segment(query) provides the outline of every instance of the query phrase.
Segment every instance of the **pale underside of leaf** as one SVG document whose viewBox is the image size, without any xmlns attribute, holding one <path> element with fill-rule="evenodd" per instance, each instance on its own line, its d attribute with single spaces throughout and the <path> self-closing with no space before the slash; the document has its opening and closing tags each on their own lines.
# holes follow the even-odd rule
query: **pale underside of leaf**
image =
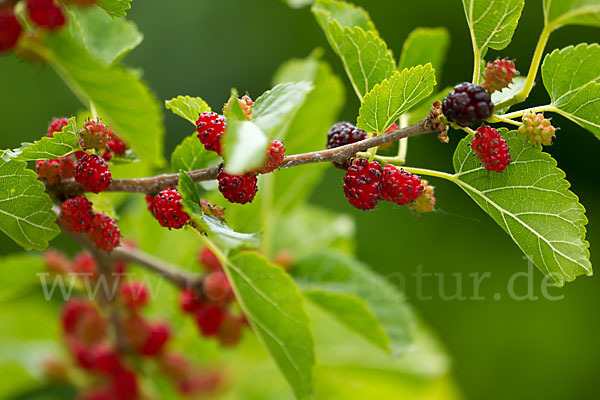
<svg viewBox="0 0 600 400">
<path fill-rule="evenodd" d="M 587 220 L 584 214 L 585 210 L 573 193 L 568 190 L 569 184 L 564 178 L 564 172 L 556 167 L 556 162 L 539 148 L 525 143 L 523 138 L 510 131 L 505 136 L 510 147 L 512 162 L 501 174 L 493 172 L 488 173 L 481 165 L 468 144 L 469 138 L 463 139 L 456 151 L 454 158 L 455 171 L 454 182 L 464 190 L 508 233 L 511 238 L 532 261 L 552 280 L 561 286 L 564 281 L 571 281 L 581 274 L 591 275 L 592 270 L 589 258 L 588 244 L 585 240 L 585 227 Z"/>
</svg>

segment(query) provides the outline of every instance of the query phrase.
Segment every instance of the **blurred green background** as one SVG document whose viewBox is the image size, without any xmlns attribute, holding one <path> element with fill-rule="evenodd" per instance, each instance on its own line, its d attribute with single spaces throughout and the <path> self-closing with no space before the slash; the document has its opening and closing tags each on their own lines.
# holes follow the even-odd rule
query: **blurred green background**
<svg viewBox="0 0 600 400">
<path fill-rule="evenodd" d="M 517 246 L 458 188 L 449 183 L 434 180 L 439 208 L 436 214 L 417 217 L 404 208 L 383 205 L 374 211 L 365 213 L 354 210 L 343 198 L 341 172 L 332 167 L 313 197 L 314 203 L 353 215 L 358 225 L 358 256 L 384 275 L 404 274 L 403 285 L 410 302 L 441 339 L 454 361 L 454 376 L 467 399 L 588 399 L 596 396 L 599 372 L 600 342 L 596 337 L 600 324 L 594 310 L 600 302 L 600 285 L 595 277 L 582 277 L 561 289 L 550 288 L 551 295 L 565 295 L 561 301 L 508 299 L 507 285 L 511 275 L 529 268 Z M 143 76 L 162 101 L 182 93 L 202 97 L 217 110 L 226 99 L 232 86 L 256 96 L 269 88 L 273 73 L 285 59 L 307 56 L 316 46 L 327 50 L 325 58 L 348 84 L 342 68 L 308 9 L 294 10 L 277 0 L 246 1 L 154 0 L 135 1 L 129 16 L 145 35 L 144 43 L 125 59 L 129 66 L 143 69 Z M 0 59 L 0 132 L 3 149 L 40 137 L 53 116 L 71 115 L 82 107 L 50 68 L 25 62 L 11 55 Z M 356 0 L 369 11 L 385 41 L 398 57 L 407 34 L 417 26 L 446 26 L 453 39 L 440 87 L 470 79 L 472 72 L 471 44 L 460 0 L 411 1 Z M 555 115 L 554 121 L 562 128 L 555 143 L 548 151 L 555 157 L 588 211 L 588 239 L 592 245 L 592 261 L 595 265 L 594 244 L 600 242 L 600 231 L 596 223 L 600 217 L 600 173 L 593 156 L 600 146 L 592 134 Z M 488 60 L 498 56 L 516 59 L 517 67 L 525 74 L 542 24 L 541 0 L 528 0 L 512 44 L 500 53 L 491 50 Z M 453 132 L 451 145 L 443 145 L 432 136 L 410 139 L 408 165 L 451 171 L 451 154 L 462 134 Z M 480 295 L 487 300 L 444 300 L 439 293 L 440 278 L 424 278 L 422 292 L 432 299 L 417 298 L 416 279 L 411 276 L 420 266 L 425 273 L 444 273 L 446 295 L 456 293 L 456 273 L 462 276 L 463 295 L 473 296 L 471 273 L 492 273 L 481 285 Z M 600 31 L 591 28 L 567 27 L 552 34 L 548 50 L 578 43 L 599 41 Z M 167 134 L 166 155 L 191 131 L 186 121 L 165 112 Z M 340 119 L 355 121 L 359 104 L 347 84 L 348 101 Z M 539 81 L 528 105 L 547 104 L 548 98 Z M 18 252 L 17 246 L 2 235 L 0 253 Z M 532 281 L 534 294 L 539 296 L 543 276 L 535 268 Z M 528 284 L 522 277 L 515 281 L 516 294 L 526 293 Z"/>
</svg>

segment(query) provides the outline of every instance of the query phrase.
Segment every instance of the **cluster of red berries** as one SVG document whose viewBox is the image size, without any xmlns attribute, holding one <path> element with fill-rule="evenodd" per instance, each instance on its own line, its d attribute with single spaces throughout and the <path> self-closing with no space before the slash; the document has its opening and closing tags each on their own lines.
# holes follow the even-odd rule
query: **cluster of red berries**
<svg viewBox="0 0 600 400">
<path fill-rule="evenodd" d="M 413 203 L 422 193 L 424 188 L 419 177 L 389 164 L 382 169 L 380 164 L 376 161 L 370 162 L 362 158 L 358 158 L 353 160 L 346 173 L 344 179 L 344 192 L 350 203 L 357 208 L 361 210 L 369 210 L 374 208 L 382 199 L 386 201 L 393 202 L 399 205 L 407 205 Z"/>
<path fill-rule="evenodd" d="M 273 140 L 266 151 L 266 159 L 264 165 L 256 171 L 252 171 L 242 175 L 231 175 L 222 170 L 217 177 L 219 190 L 227 200 L 233 203 L 245 204 L 253 200 L 258 190 L 257 181 L 257 175 L 272 172 L 278 168 L 284 159 L 286 149 L 283 143 L 277 140 Z M 222 145 L 223 139 L 226 129 L 226 122 L 224 117 L 214 112 L 205 112 L 200 114 L 196 124 L 196 130 L 200 141 L 204 146 L 206 150 L 213 151 L 222 156 L 223 147 Z M 247 119 L 252 119 L 252 108 L 255 102 L 247 95 L 237 100 L 241 107 Z M 224 109 L 227 110 L 231 107 L 231 100 L 225 105 Z"/>
<path fill-rule="evenodd" d="M 76 151 L 75 158 L 79 160 L 75 163 L 74 158 L 69 155 L 57 159 L 41 160 L 36 161 L 36 169 L 39 179 L 46 181 L 50 185 L 55 184 L 64 179 L 73 178 L 84 186 L 85 190 L 96 193 L 103 191 L 112 183 L 112 174 L 107 163 L 115 156 L 123 156 L 129 147 L 108 127 L 99 120 L 90 120 L 85 122 L 79 133 L 81 146 L 85 149 L 102 152 L 102 156 L 87 153 L 83 151 Z M 46 136 L 53 137 L 56 132 L 60 132 L 68 123 L 67 118 L 55 118 L 50 124 Z"/>
<path fill-rule="evenodd" d="M 95 281 L 98 276 L 98 268 L 95 259 L 87 252 L 80 252 L 71 260 L 62 253 L 56 250 L 50 249 L 44 253 L 44 259 L 46 267 L 50 273 L 57 275 L 72 276 L 90 281 Z M 121 274 L 125 273 L 127 268 L 127 263 L 121 260 L 115 263 L 115 272 Z"/>
<path fill-rule="evenodd" d="M 26 0 L 26 7 L 29 19 L 34 25 L 49 31 L 57 30 L 64 26 L 66 22 L 66 15 L 64 11 L 56 0 Z M 23 28 L 14 11 L 14 5 L 9 2 L 0 12 L 0 54 L 8 51 L 14 48 L 17 44 L 23 32 Z M 65 3 L 71 3 L 82 7 L 94 5 L 97 0 L 61 0 Z"/>
<path fill-rule="evenodd" d="M 201 288 L 188 288 L 180 293 L 179 304 L 182 310 L 186 313 L 193 315 L 202 335 L 206 337 L 215 337 L 222 346 L 232 346 L 238 343 L 241 338 L 243 327 L 248 323 L 243 315 L 236 316 L 229 308 L 235 297 L 233 291 L 219 260 L 211 250 L 205 247 L 199 253 L 198 259 L 200 264 L 207 271 Z"/>
<path fill-rule="evenodd" d="M 77 196 L 62 203 L 60 209 L 60 220 L 64 227 L 69 230 L 78 233 L 86 233 L 89 239 L 100 249 L 109 252 L 115 249 L 120 243 L 120 231 L 115 221 L 110 216 L 103 212 L 95 213 L 92 208 L 92 204 L 83 196 Z"/>
<path fill-rule="evenodd" d="M 147 287 L 143 282 L 137 281 L 122 282 L 121 278 L 124 271 L 117 263 L 114 267 L 119 276 L 117 296 L 114 303 L 119 308 L 118 321 L 120 340 L 118 347 L 109 330 L 110 325 L 107 319 L 92 301 L 75 297 L 64 304 L 61 314 L 61 319 L 65 343 L 72 357 L 76 367 L 91 377 L 92 386 L 83 390 L 78 399 L 113 400 L 132 400 L 144 398 L 137 371 L 143 359 L 153 360 L 182 395 L 189 396 L 207 395 L 217 389 L 223 379 L 219 371 L 203 371 L 195 367 L 185 357 L 167 350 L 167 343 L 171 337 L 171 328 L 163 321 L 148 321 L 140 313 L 150 300 L 150 295 Z M 68 366 L 56 360 L 50 360 L 45 365 L 46 375 L 53 380 L 69 381 Z M 51 249 L 45 256 L 49 270 L 56 273 L 64 273 L 69 262 L 65 255 Z M 85 252 L 74 260 L 71 270 L 75 270 L 77 263 L 85 264 L 85 269 L 97 275 L 95 260 Z"/>
<path fill-rule="evenodd" d="M 508 145 L 497 130 L 489 126 L 481 126 L 476 132 L 471 144 L 472 149 L 481 162 L 485 169 L 489 171 L 502 172 L 511 162 Z"/>
<path fill-rule="evenodd" d="M 510 85 L 515 77 L 520 74 L 512 60 L 504 59 L 500 59 L 488 64 L 483 74 L 483 81 L 481 86 L 490 93 L 494 93 L 496 91 L 501 91 Z"/>
</svg>

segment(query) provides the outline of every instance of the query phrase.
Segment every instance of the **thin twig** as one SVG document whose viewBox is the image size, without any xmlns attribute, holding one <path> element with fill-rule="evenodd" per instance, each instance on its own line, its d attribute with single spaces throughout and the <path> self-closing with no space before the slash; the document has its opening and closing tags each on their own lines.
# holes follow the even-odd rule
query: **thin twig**
<svg viewBox="0 0 600 400">
<path fill-rule="evenodd" d="M 425 118 L 410 126 L 402 128 L 392 132 L 340 147 L 312 152 L 293 155 L 284 158 L 279 168 L 289 168 L 308 164 L 326 162 L 336 162 L 341 163 L 355 156 L 356 153 L 360 152 L 408 137 L 433 132 L 434 128 L 429 118 Z M 105 191 L 110 192 L 147 193 L 153 195 L 166 187 L 177 186 L 179 178 L 179 174 L 164 174 L 152 177 L 129 179 L 116 179 Z M 61 194 L 80 193 L 84 191 L 83 186 L 71 178 L 47 189 L 54 194 Z M 193 181 L 197 182 L 216 179 L 222 165 L 187 172 Z"/>
</svg>

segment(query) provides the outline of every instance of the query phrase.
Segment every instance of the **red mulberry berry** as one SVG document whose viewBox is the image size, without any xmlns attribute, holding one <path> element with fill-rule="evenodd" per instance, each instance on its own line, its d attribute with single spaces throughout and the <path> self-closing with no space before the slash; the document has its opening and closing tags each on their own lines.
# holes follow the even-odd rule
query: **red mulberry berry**
<svg viewBox="0 0 600 400">
<path fill-rule="evenodd" d="M 110 151 L 116 155 L 121 156 L 125 155 L 128 148 L 127 144 L 116 135 L 113 131 L 109 129 L 108 132 L 109 139 L 107 143 L 107 147 Z"/>
<path fill-rule="evenodd" d="M 259 173 L 265 174 L 273 171 L 277 169 L 282 162 L 285 156 L 286 149 L 283 143 L 277 140 L 273 140 L 267 150 L 267 156 L 266 161 L 264 167 L 259 170 Z"/>
<path fill-rule="evenodd" d="M 64 201 L 60 208 L 60 219 L 63 226 L 69 230 L 78 233 L 89 230 L 93 216 L 92 205 L 83 195 Z"/>
<path fill-rule="evenodd" d="M 422 180 L 421 183 L 423 185 L 424 189 L 423 193 L 416 199 L 414 203 L 410 204 L 410 208 L 414 211 L 420 214 L 432 212 L 435 210 L 436 200 L 434 191 L 435 187 L 429 184 L 427 180 Z"/>
<path fill-rule="evenodd" d="M 57 274 L 65 274 L 69 271 L 71 264 L 69 259 L 62 253 L 53 249 L 49 249 L 44 252 L 44 263 L 47 269 L 51 272 Z"/>
<path fill-rule="evenodd" d="M 147 286 L 143 282 L 137 281 L 129 282 L 124 285 L 120 288 L 120 292 L 121 298 L 127 307 L 132 310 L 135 310 L 147 304 L 149 300 L 149 295 Z"/>
<path fill-rule="evenodd" d="M 209 273 L 204 279 L 203 286 L 204 293 L 208 299 L 215 303 L 222 304 L 224 305 L 232 301 L 235 297 L 232 288 L 226 275 L 222 270 Z"/>
<path fill-rule="evenodd" d="M 536 114 L 532 112 L 526 112 L 522 119 L 522 124 L 519 128 L 519 133 L 527 138 L 532 145 L 537 146 L 541 144 L 547 146 L 552 144 L 552 141 L 555 136 L 556 130 L 551 124 L 550 119 L 546 119 L 543 114 Z"/>
<path fill-rule="evenodd" d="M 78 276 L 84 277 L 88 277 L 91 279 L 95 279 L 97 276 L 97 265 L 95 260 L 93 256 L 87 252 L 80 252 L 75 258 L 72 265 L 71 272 Z"/>
<path fill-rule="evenodd" d="M 212 216 L 218 219 L 223 222 L 225 222 L 225 209 L 222 207 L 217 206 L 209 202 L 202 199 L 200 199 L 201 207 L 201 211 L 205 214 L 211 215 Z"/>
<path fill-rule="evenodd" d="M 168 325 L 163 322 L 155 322 L 147 325 L 148 330 L 146 339 L 142 346 L 138 350 L 142 355 L 147 356 L 154 356 L 158 354 L 162 349 L 166 343 L 169 339 L 171 334 Z"/>
<path fill-rule="evenodd" d="M 3 11 L 0 11 L 0 53 L 6 52 L 12 49 L 17 43 L 22 32 L 22 27 L 15 15 L 11 10 L 7 10 Z"/>
<path fill-rule="evenodd" d="M 35 24 L 48 30 L 54 30 L 58 29 L 64 25 L 66 21 L 65 15 L 62 9 L 58 6 L 54 0 L 27 0 L 27 6 L 30 18 Z"/>
<path fill-rule="evenodd" d="M 223 319 L 224 312 L 219 306 L 208 304 L 196 311 L 196 321 L 201 331 L 204 336 L 212 336 L 217 334 L 220 325 Z"/>
<path fill-rule="evenodd" d="M 249 173 L 244 175 L 236 176 L 227 174 L 223 169 L 217 176 L 219 190 L 227 200 L 233 203 L 245 204 L 253 200 L 258 190 L 257 183 L 257 177 L 253 174 Z"/>
<path fill-rule="evenodd" d="M 221 138 L 225 131 L 226 126 L 224 117 L 221 116 L 213 112 L 205 112 L 200 114 L 196 123 L 199 141 L 205 146 L 206 150 L 213 151 L 222 156 L 222 149 Z"/>
<path fill-rule="evenodd" d="M 149 209 L 160 224 L 164 227 L 178 229 L 184 226 L 190 218 L 188 214 L 183 209 L 181 202 L 182 197 L 176 188 L 165 188 L 160 192 L 151 200 L 147 200 Z"/>
<path fill-rule="evenodd" d="M 489 171 L 501 172 L 510 164 L 511 160 L 508 146 L 497 130 L 488 126 L 483 126 L 477 129 L 476 133 L 471 145 L 472 149 L 480 160 L 483 166 Z"/>
<path fill-rule="evenodd" d="M 49 125 L 47 131 L 47 136 L 49 137 L 53 137 L 53 134 L 57 132 L 61 132 L 64 127 L 68 126 L 68 122 L 67 118 L 54 118 L 50 124 Z"/>
<path fill-rule="evenodd" d="M 381 198 L 382 180 L 382 173 L 381 166 L 376 162 L 369 163 L 366 159 L 359 158 L 354 160 L 348 169 L 344 178 L 344 192 L 350 203 L 357 208 L 361 210 L 366 210 L 373 209 L 379 202 Z"/>
<path fill-rule="evenodd" d="M 86 300 L 73 298 L 64 304 L 61 311 L 61 321 L 64 332 L 68 334 L 72 334 L 76 332 L 79 324 L 85 315 L 95 315 L 97 311 L 92 303 Z"/>
<path fill-rule="evenodd" d="M 39 179 L 44 181 L 51 185 L 57 183 L 62 179 L 68 179 L 73 177 L 74 162 L 71 156 L 66 156 L 56 159 L 37 160 L 35 166 Z"/>
<path fill-rule="evenodd" d="M 220 344 L 225 347 L 229 347 L 237 344 L 240 340 L 242 335 L 242 331 L 243 325 L 239 318 L 228 312 L 225 312 L 217 333 L 217 338 Z"/>
<path fill-rule="evenodd" d="M 460 126 L 465 127 L 473 125 L 491 116 L 494 108 L 490 95 L 482 86 L 466 82 L 455 86 L 454 90 L 448 94 L 444 100 L 442 105 L 444 116 L 450 121 L 455 123 Z"/>
<path fill-rule="evenodd" d="M 82 148 L 87 149 L 102 150 L 106 149 L 108 143 L 111 138 L 108 128 L 99 120 L 89 120 L 84 123 L 83 128 L 79 132 L 82 142 Z"/>
<path fill-rule="evenodd" d="M 117 351 L 115 349 L 104 344 L 98 344 L 92 348 L 92 357 L 94 361 L 94 370 L 111 376 L 120 373 L 124 368 L 124 366 Z"/>
<path fill-rule="evenodd" d="M 181 292 L 179 296 L 179 304 L 183 312 L 190 313 L 194 313 L 203 306 L 203 302 L 199 297 L 194 291 L 190 289 L 186 289 Z"/>
<path fill-rule="evenodd" d="M 112 400 L 130 400 L 139 399 L 139 389 L 136 375 L 128 369 L 124 369 L 110 376 L 109 396 L 108 398 Z"/>
<path fill-rule="evenodd" d="M 205 269 L 208 272 L 220 271 L 222 268 L 221 263 L 218 258 L 214 253 L 209 247 L 203 247 L 198 254 L 198 261 Z"/>
<path fill-rule="evenodd" d="M 86 190 L 94 193 L 98 193 L 106 189 L 112 182 L 112 178 L 110 170 L 107 164 L 100 156 L 93 154 L 86 154 L 75 164 L 74 173 L 75 180 L 83 185 Z"/>
<path fill-rule="evenodd" d="M 60 167 L 58 160 L 54 159 L 46 159 L 44 160 L 37 160 L 35 164 L 35 169 L 39 179 L 44 181 L 51 185 L 58 183 L 60 179 L 59 173 Z"/>
<path fill-rule="evenodd" d="M 383 170 L 383 185 L 381 193 L 382 197 L 385 201 L 393 202 L 399 205 L 406 205 L 415 201 L 422 193 L 424 188 L 419 177 L 396 167 L 388 163 Z"/>
<path fill-rule="evenodd" d="M 115 249 L 120 243 L 120 231 L 115 222 L 110 216 L 102 212 L 95 215 L 87 232 L 88 237 L 90 238 L 99 249 L 109 252 Z"/>
<path fill-rule="evenodd" d="M 505 88 L 508 87 L 513 80 L 515 76 L 519 75 L 519 71 L 517 71 L 514 62 L 507 59 L 497 60 L 488 64 L 483 74 L 483 80 L 482 87 L 486 89 L 489 93 L 493 93 L 496 91 L 501 91 Z"/>
</svg>

